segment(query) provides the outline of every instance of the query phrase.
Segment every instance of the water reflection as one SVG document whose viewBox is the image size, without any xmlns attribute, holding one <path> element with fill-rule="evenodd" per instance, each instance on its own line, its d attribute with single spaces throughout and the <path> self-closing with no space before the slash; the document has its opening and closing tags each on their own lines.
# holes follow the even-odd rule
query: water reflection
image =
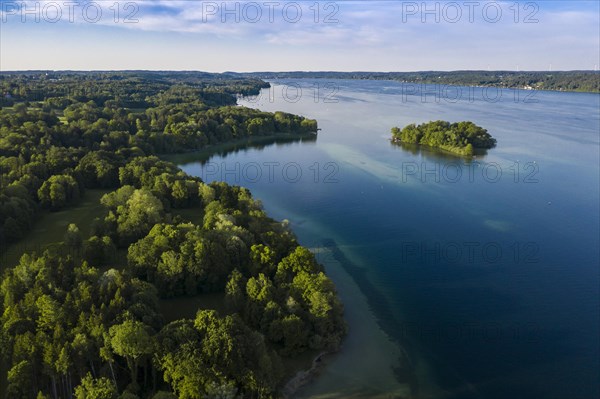
<svg viewBox="0 0 600 399">
<path fill-rule="evenodd" d="M 285 135 L 251 138 L 227 144 L 211 146 L 205 149 L 197 151 L 167 156 L 164 157 L 177 164 L 182 165 L 193 163 L 198 163 L 204 166 L 212 157 L 225 157 L 229 155 L 233 155 L 250 150 L 261 151 L 270 146 L 274 145 L 277 147 L 285 146 L 293 143 L 312 144 L 316 143 L 318 135 L 313 133 L 302 135 Z"/>
<path fill-rule="evenodd" d="M 474 156 L 467 156 L 454 154 L 444 150 L 436 148 L 412 143 L 396 142 L 390 140 L 390 147 L 395 148 L 402 149 L 404 153 L 416 156 L 421 156 L 429 160 L 436 161 L 442 160 L 455 161 L 459 159 L 463 160 L 468 163 L 475 159 L 481 159 L 488 155 L 488 149 L 474 148 Z"/>
</svg>

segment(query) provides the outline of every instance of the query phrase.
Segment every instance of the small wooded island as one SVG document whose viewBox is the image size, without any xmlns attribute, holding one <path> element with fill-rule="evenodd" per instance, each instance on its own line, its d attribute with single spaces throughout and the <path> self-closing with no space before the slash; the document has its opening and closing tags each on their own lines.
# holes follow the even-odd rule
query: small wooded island
<svg viewBox="0 0 600 399">
<path fill-rule="evenodd" d="M 400 143 L 419 144 L 442 149 L 459 155 L 468 156 L 472 156 L 477 149 L 489 149 L 495 147 L 496 141 L 485 129 L 469 121 L 453 123 L 439 120 L 440 121 L 433 121 L 419 125 L 411 124 L 401 129 L 394 127 L 391 130 L 393 143 Z"/>
</svg>

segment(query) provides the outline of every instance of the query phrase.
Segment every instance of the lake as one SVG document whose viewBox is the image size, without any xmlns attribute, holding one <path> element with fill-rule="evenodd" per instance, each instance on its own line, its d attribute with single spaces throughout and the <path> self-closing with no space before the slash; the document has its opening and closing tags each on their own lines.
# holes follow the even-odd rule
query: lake
<svg viewBox="0 0 600 399">
<path fill-rule="evenodd" d="M 338 288 L 351 330 L 340 352 L 329 359 L 323 373 L 299 393 L 299 397 L 319 397 L 512 398 L 599 398 L 600 281 L 599 264 L 600 94 L 519 91 L 481 88 L 424 86 L 385 81 L 318 80 L 275 81 L 257 97 L 240 99 L 239 104 L 268 111 L 285 111 L 317 119 L 321 130 L 315 139 L 239 149 L 194 162 L 188 155 L 182 169 L 207 181 L 220 180 L 248 187 L 273 218 L 287 219 L 302 244 L 314 249 Z M 440 119 L 453 122 L 469 120 L 487 129 L 498 141 L 497 147 L 471 160 L 417 147 L 407 148 L 390 144 L 390 127 Z"/>
</svg>

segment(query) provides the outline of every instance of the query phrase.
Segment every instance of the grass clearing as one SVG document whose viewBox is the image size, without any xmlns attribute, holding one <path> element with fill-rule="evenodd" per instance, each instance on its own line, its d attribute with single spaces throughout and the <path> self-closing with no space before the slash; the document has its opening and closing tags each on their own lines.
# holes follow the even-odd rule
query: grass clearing
<svg viewBox="0 0 600 399">
<path fill-rule="evenodd" d="M 56 212 L 45 211 L 41 213 L 32 230 L 22 239 L 15 243 L 9 245 L 0 252 L 0 269 L 4 269 L 5 266 L 11 267 L 17 264 L 23 253 L 28 252 L 34 252 L 41 253 L 47 247 L 52 244 L 62 242 L 68 226 L 72 222 L 79 227 L 84 239 L 90 236 L 92 221 L 97 217 L 103 215 L 105 211 L 104 207 L 100 203 L 100 198 L 112 190 L 95 189 L 91 189 L 86 191 L 84 195 L 78 204 L 72 207 Z"/>
</svg>

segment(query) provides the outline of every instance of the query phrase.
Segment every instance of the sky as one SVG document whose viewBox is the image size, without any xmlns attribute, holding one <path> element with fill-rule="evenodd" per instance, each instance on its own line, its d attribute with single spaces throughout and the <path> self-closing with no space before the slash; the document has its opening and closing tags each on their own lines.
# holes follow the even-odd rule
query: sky
<svg viewBox="0 0 600 399">
<path fill-rule="evenodd" d="M 593 70 L 600 68 L 600 1 L 410 1 L 284 1 L 280 0 L 246 1 L 148 0 L 68 0 L 12 1 L 0 0 L 0 71 L 17 70 L 118 70 L 122 69 L 228 71 L 409 71 L 432 70 Z"/>
</svg>

